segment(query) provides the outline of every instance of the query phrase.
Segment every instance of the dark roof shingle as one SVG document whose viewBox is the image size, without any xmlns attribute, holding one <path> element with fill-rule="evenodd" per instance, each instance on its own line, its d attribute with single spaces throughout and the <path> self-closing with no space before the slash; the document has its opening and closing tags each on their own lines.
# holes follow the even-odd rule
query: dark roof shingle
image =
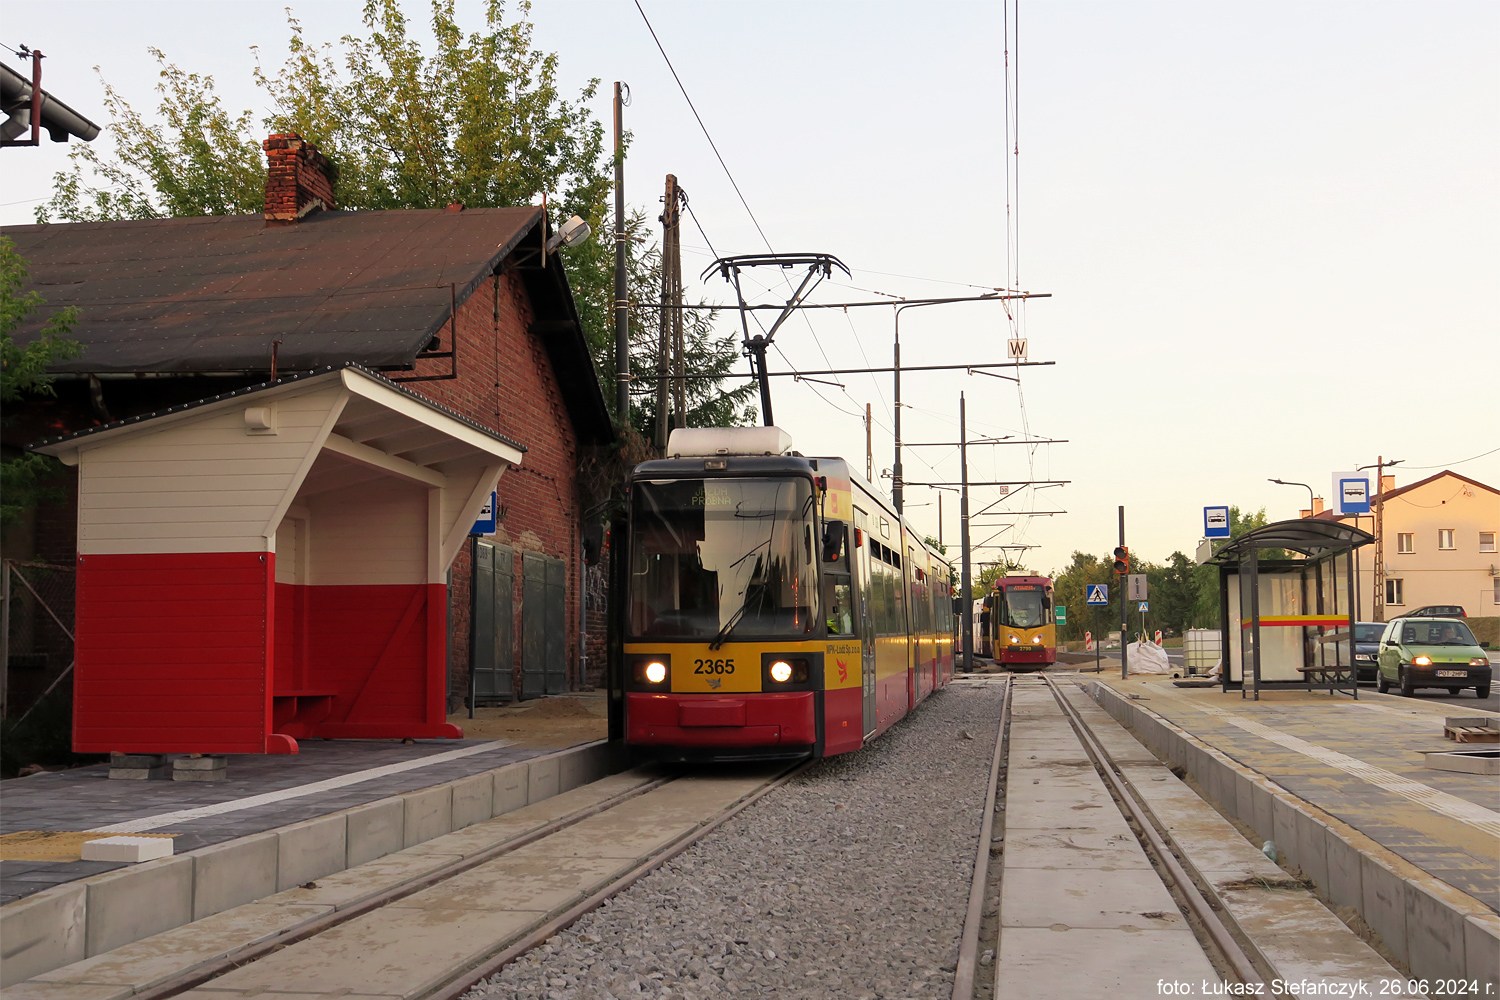
<svg viewBox="0 0 1500 1000">
<path fill-rule="evenodd" d="M 354 363 L 375 368 L 411 368 L 417 354 L 448 321 L 454 300 L 461 305 L 518 247 L 540 244 L 540 207 L 318 212 L 291 226 L 268 226 L 262 216 L 220 216 L 5 227 L 4 233 L 28 262 L 32 288 L 42 293 L 47 305 L 16 333 L 17 342 L 29 342 L 58 308 L 77 306 L 81 316 L 70 336 L 85 346 L 81 357 L 51 366 L 57 373 L 221 373 L 269 371 L 273 341 L 280 339 L 277 364 L 284 373 Z M 561 381 L 593 390 L 567 394 L 567 406 L 580 440 L 599 444 L 613 439 L 613 430 L 564 269 L 550 254 L 546 267 L 521 267 L 541 338 Z"/>
</svg>

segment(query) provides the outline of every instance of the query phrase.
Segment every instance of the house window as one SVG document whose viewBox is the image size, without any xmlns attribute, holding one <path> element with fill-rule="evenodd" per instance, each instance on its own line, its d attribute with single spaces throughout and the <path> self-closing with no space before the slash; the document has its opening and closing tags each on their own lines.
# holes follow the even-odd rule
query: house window
<svg viewBox="0 0 1500 1000">
<path fill-rule="evenodd" d="M 1451 550 L 1455 548 L 1454 539 L 1454 529 L 1438 529 L 1438 548 L 1441 550 Z"/>
<path fill-rule="evenodd" d="M 1386 604 L 1396 606 L 1404 605 L 1403 580 L 1399 579 L 1386 579 Z"/>
<path fill-rule="evenodd" d="M 1398 533 L 1397 538 L 1397 542 L 1398 546 L 1397 550 L 1398 554 L 1409 554 L 1414 553 L 1414 533 Z"/>
<path fill-rule="evenodd" d="M 1492 532 L 1479 532 L 1479 551 L 1492 553 L 1496 551 L 1496 533 Z"/>
<path fill-rule="evenodd" d="M 1493 597 L 1493 601 L 1496 605 L 1500 605 L 1500 578 L 1497 578 L 1493 584 L 1493 588 L 1494 592 Z"/>
</svg>

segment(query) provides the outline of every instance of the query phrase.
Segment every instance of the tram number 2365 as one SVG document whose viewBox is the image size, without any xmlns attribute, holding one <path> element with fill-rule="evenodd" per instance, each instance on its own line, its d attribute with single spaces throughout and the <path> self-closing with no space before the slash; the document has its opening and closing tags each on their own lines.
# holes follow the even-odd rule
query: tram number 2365
<svg viewBox="0 0 1500 1000">
<path fill-rule="evenodd" d="M 694 674 L 711 675 L 725 675 L 734 673 L 734 659 L 701 659 L 695 660 Z"/>
</svg>

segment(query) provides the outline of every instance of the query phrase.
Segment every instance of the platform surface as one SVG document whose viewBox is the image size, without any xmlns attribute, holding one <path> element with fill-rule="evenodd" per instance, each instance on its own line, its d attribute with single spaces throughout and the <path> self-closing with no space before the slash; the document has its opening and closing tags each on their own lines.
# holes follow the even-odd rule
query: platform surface
<svg viewBox="0 0 1500 1000">
<path fill-rule="evenodd" d="M 297 755 L 230 755 L 227 781 L 221 783 L 172 781 L 170 759 L 164 780 L 110 780 L 108 763 L 10 780 L 0 787 L 0 835 L 28 831 L 90 831 L 122 824 L 143 828 L 104 832 L 174 834 L 175 854 L 338 812 L 366 803 L 446 782 L 556 751 L 552 749 L 518 747 L 505 740 L 420 740 L 410 745 L 395 741 L 302 741 Z M 80 861 L 0 860 L 0 905 L 55 885 L 122 867 L 116 863 Z M 203 807 L 228 807 L 211 815 L 192 818 L 172 815 Z M 316 783 L 330 783 L 310 793 L 304 787 Z M 258 797 L 258 803 L 242 809 L 243 801 Z M 391 766 L 414 765 L 400 771 Z"/>
<path fill-rule="evenodd" d="M 1260 702 L 1218 689 L 1181 689 L 1159 676 L 1122 679 L 1105 673 L 1099 680 L 1295 795 L 1344 822 L 1406 860 L 1500 912 L 1500 783 L 1493 777 L 1435 770 L 1424 767 L 1424 752 L 1474 749 L 1443 738 L 1443 719 L 1449 715 L 1485 715 L 1472 698 L 1406 699 L 1361 688 L 1358 701 L 1325 692 L 1262 692 Z"/>
</svg>

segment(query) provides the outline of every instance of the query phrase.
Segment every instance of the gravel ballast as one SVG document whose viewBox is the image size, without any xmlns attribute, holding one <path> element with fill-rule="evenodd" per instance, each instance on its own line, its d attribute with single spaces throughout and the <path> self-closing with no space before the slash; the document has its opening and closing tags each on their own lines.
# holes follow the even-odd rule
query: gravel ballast
<svg viewBox="0 0 1500 1000">
<path fill-rule="evenodd" d="M 961 684 L 936 693 L 867 749 L 822 761 L 470 993 L 467 998 L 694 998 L 739 995 L 820 998 L 947 998 L 950 993 L 1002 700 L 1002 686 Z"/>
</svg>

